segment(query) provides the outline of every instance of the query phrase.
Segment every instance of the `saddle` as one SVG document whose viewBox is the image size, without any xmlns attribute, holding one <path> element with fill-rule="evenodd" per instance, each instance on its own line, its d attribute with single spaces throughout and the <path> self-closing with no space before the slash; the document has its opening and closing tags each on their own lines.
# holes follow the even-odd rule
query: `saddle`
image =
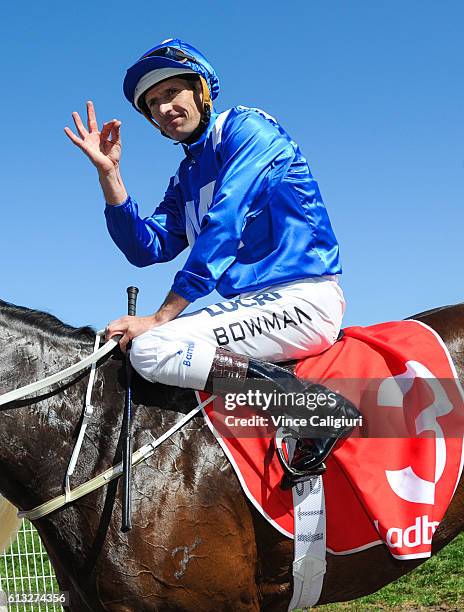
<svg viewBox="0 0 464 612">
<path fill-rule="evenodd" d="M 217 348 L 207 386 L 220 394 L 236 396 L 236 403 L 229 401 L 226 410 L 236 410 L 241 407 L 240 417 L 236 417 L 235 422 L 244 422 L 251 425 L 260 422 L 269 426 L 275 433 L 275 448 L 284 473 L 281 486 L 285 489 L 308 480 L 313 476 L 321 474 L 326 470 L 325 461 L 339 439 L 348 436 L 360 420 L 360 413 L 350 401 L 338 393 L 313 380 L 300 378 L 293 372 L 297 362 L 288 362 L 284 365 L 267 362 L 233 353 L 226 349 Z M 290 441 L 291 456 L 285 449 Z M 344 337 L 342 331 L 336 341 Z M 242 400 L 243 396 L 247 398 L 246 406 Z"/>
<path fill-rule="evenodd" d="M 344 336 L 326 352 L 284 366 L 293 368 L 299 379 L 308 379 L 338 392 L 359 409 L 363 418 L 362 427 L 356 428 L 349 437 L 337 440 L 325 462 L 324 485 L 327 515 L 327 547 L 333 554 L 343 554 L 384 542 L 394 557 L 402 559 L 430 556 L 432 535 L 445 512 L 461 474 L 464 430 L 464 402 L 451 358 L 444 344 L 432 329 L 416 321 L 398 321 L 371 326 L 346 328 Z M 293 538 L 294 523 L 292 494 L 300 485 L 285 491 L 280 485 L 286 473 L 276 453 L 273 432 L 260 422 L 254 428 L 225 420 L 232 412 L 222 406 L 223 398 L 218 398 L 203 410 L 207 422 L 234 468 L 247 496 L 269 522 L 281 532 Z M 290 440 L 282 440 L 282 448 L 287 461 Z M 199 399 L 205 399 L 208 394 L 198 393 Z"/>
</svg>

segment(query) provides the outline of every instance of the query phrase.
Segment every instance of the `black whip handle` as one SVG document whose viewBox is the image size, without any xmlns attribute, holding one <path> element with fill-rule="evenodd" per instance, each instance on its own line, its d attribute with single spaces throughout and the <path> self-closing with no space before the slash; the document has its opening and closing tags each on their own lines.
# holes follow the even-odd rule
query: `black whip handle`
<svg viewBox="0 0 464 612">
<path fill-rule="evenodd" d="M 123 443 L 123 511 L 122 524 L 121 531 L 126 532 L 132 528 L 131 515 L 131 506 L 132 502 L 131 495 L 131 478 L 132 472 L 131 468 L 132 454 L 132 395 L 131 388 L 132 368 L 128 352 L 126 352 L 125 360 L 126 384 L 125 409 L 123 427 L 124 434 Z M 127 288 L 128 302 L 128 315 L 135 316 L 137 296 L 139 291 L 137 287 L 132 286 Z M 130 343 L 127 348 L 130 349 Z"/>
<path fill-rule="evenodd" d="M 136 314 L 136 305 L 137 297 L 139 290 L 137 287 L 131 286 L 127 288 L 128 300 L 128 315 L 135 316 Z"/>
</svg>

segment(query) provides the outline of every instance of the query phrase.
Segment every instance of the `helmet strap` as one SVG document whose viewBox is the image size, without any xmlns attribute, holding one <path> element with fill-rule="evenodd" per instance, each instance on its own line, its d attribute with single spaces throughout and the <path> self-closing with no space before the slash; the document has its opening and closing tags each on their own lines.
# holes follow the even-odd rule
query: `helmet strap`
<svg viewBox="0 0 464 612">
<path fill-rule="evenodd" d="M 212 109 L 212 103 L 208 86 L 205 79 L 200 75 L 199 75 L 202 88 L 204 111 L 205 113 L 207 107 L 209 110 L 209 114 L 211 113 Z"/>
</svg>

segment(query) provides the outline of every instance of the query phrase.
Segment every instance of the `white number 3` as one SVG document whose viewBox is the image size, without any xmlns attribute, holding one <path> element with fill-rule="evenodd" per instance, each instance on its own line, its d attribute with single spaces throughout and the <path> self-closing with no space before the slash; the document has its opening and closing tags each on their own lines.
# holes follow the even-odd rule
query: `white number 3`
<svg viewBox="0 0 464 612">
<path fill-rule="evenodd" d="M 446 461 L 446 444 L 442 430 L 437 420 L 438 417 L 448 414 L 454 408 L 438 379 L 422 364 L 416 361 L 407 361 L 406 366 L 406 371 L 399 375 L 385 379 L 380 385 L 377 398 L 379 406 L 383 406 L 403 408 L 404 395 L 410 390 L 416 377 L 424 379 L 433 391 L 434 402 L 419 413 L 415 420 L 416 435 L 426 431 L 433 431 L 435 435 L 435 476 L 434 481 L 429 481 L 418 476 L 411 465 L 399 470 L 385 470 L 386 476 L 392 490 L 401 498 L 407 501 L 418 503 L 433 504 L 435 500 L 435 487 L 444 472 Z"/>
</svg>

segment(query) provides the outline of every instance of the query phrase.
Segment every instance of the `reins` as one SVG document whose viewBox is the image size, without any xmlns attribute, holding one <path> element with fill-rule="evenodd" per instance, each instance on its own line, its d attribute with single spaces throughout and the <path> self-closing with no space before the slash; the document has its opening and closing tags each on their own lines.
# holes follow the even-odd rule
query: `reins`
<svg viewBox="0 0 464 612">
<path fill-rule="evenodd" d="M 98 348 L 105 334 L 105 330 L 100 330 L 96 335 L 93 353 L 87 357 L 63 370 L 45 378 L 4 394 L 0 396 L 0 406 L 4 405 L 25 397 L 61 381 L 91 366 L 80 430 L 68 465 L 64 482 L 64 493 L 30 510 L 18 512 L 18 517 L 32 520 L 41 518 L 71 502 L 76 500 L 105 485 L 123 474 L 123 463 L 121 462 L 109 468 L 104 472 L 73 489 L 70 488 L 70 479 L 74 471 L 83 442 L 86 429 L 93 413 L 93 407 L 91 403 L 91 395 L 95 379 L 97 362 L 113 350 L 122 336 L 116 336 L 107 341 L 102 347 Z M 211 396 L 192 410 L 158 438 L 147 444 L 132 453 L 131 466 L 135 466 L 150 457 L 158 446 L 181 428 L 216 397 Z"/>
<path fill-rule="evenodd" d="M 115 478 L 121 476 L 123 471 L 123 465 L 121 462 L 109 468 L 104 472 L 73 489 L 67 494 L 65 493 L 28 511 L 18 511 L 18 518 L 26 518 L 30 520 L 38 519 L 62 507 L 68 503 L 76 500 L 105 485 Z M 132 460 L 131 465 L 135 466 L 151 456 L 159 445 L 180 429 L 216 397 L 211 396 L 195 408 L 176 423 L 168 430 L 158 438 L 136 450 L 132 455 Z"/>
<path fill-rule="evenodd" d="M 97 363 L 98 360 L 105 356 L 113 350 L 120 340 L 121 336 L 115 336 L 109 340 L 99 349 L 94 351 L 91 355 L 61 371 L 35 382 L 6 393 L 0 396 L 0 406 L 7 404 L 16 400 L 21 399 L 35 392 L 43 389 L 53 384 L 61 381 Z M 100 330 L 96 335 L 96 341 L 95 346 L 99 345 L 102 337 L 106 334 L 104 330 Z"/>
</svg>

